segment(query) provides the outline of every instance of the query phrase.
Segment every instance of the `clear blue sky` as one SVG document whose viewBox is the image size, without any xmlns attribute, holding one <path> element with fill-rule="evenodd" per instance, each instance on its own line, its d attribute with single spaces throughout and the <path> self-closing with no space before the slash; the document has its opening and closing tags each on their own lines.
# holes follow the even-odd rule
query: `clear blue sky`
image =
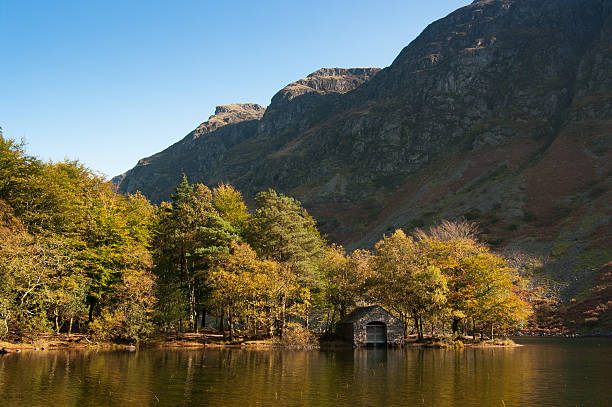
<svg viewBox="0 0 612 407">
<path fill-rule="evenodd" d="M 416 1 L 392 0 L 381 2 L 356 0 L 324 1 L 180 1 L 133 0 L 63 1 L 0 0 L 0 123 L 6 137 L 26 140 L 28 152 L 46 160 L 78 159 L 94 170 L 113 176 L 132 168 L 140 158 L 154 154 L 180 139 L 212 114 L 217 104 L 252 102 L 267 105 L 274 93 L 287 84 L 321 67 L 384 67 L 431 22 L 470 2 L 455 0 Z"/>
</svg>

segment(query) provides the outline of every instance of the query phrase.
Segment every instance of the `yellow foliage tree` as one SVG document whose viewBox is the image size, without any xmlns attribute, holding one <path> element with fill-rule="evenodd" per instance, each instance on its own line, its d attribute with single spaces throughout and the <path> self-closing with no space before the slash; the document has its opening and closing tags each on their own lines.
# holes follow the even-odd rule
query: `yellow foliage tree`
<svg viewBox="0 0 612 407">
<path fill-rule="evenodd" d="M 376 244 L 374 256 L 375 277 L 373 277 L 373 295 L 376 300 L 396 313 L 404 323 L 405 331 L 407 327 L 407 320 L 412 317 L 419 339 L 423 339 L 423 325 L 422 320 L 425 315 L 433 316 L 441 311 L 447 302 L 447 283 L 439 268 L 435 265 L 422 253 L 420 245 L 411 237 L 406 235 L 402 230 L 396 230 L 391 236 L 385 237 Z"/>
<path fill-rule="evenodd" d="M 416 235 L 424 253 L 443 274 L 448 284 L 448 306 L 453 317 L 453 333 L 457 333 L 461 319 L 471 320 L 474 328 L 476 321 L 510 325 L 522 324 L 529 314 L 528 304 L 517 295 L 522 282 L 515 270 L 510 267 L 505 259 L 493 253 L 484 245 L 478 241 L 469 226 L 454 225 L 449 221 L 436 228 L 432 228 L 428 232 L 417 231 Z M 439 232 L 442 227 L 445 233 Z"/>
</svg>

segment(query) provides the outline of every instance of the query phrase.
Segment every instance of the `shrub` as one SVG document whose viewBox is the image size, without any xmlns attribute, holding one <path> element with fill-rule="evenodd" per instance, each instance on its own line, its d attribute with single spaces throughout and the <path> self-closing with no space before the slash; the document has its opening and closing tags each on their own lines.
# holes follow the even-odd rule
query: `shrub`
<svg viewBox="0 0 612 407">
<path fill-rule="evenodd" d="M 464 346 L 462 341 L 456 339 L 449 335 L 448 335 L 433 339 L 427 342 L 424 346 L 428 348 L 447 349 L 462 349 Z"/>
<path fill-rule="evenodd" d="M 91 332 L 94 339 L 98 341 L 110 341 L 115 340 L 121 337 L 122 326 L 124 325 L 125 319 L 121 312 L 116 311 L 112 312 L 108 310 L 104 310 L 99 317 L 94 320 L 89 326 Z"/>
<path fill-rule="evenodd" d="M 490 342 L 492 344 L 496 346 L 511 346 L 515 345 L 515 342 L 508 338 L 503 338 L 505 339 L 495 339 Z"/>
<path fill-rule="evenodd" d="M 305 327 L 298 323 L 290 322 L 287 326 L 284 334 L 280 341 L 280 344 L 285 347 L 297 349 L 306 349 L 316 347 L 317 344 L 315 336 L 311 333 L 309 329 Z"/>
<path fill-rule="evenodd" d="M 137 306 L 132 305 L 125 310 L 119 309 L 112 311 L 104 310 L 100 316 L 90 324 L 89 328 L 94 338 L 99 341 L 126 342 L 137 343 L 150 336 L 153 331 L 153 325 L 142 308 Z"/>
<path fill-rule="evenodd" d="M 449 344 L 441 340 L 437 340 L 426 344 L 425 347 L 436 348 L 446 348 L 450 347 Z"/>
</svg>

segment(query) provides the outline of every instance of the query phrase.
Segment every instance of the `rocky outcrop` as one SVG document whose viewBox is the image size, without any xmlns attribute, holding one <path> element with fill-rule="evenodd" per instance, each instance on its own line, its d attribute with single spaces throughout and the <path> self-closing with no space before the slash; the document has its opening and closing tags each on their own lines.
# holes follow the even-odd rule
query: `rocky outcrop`
<svg viewBox="0 0 612 407">
<path fill-rule="evenodd" d="M 348 69 L 340 68 L 322 68 L 312 73 L 305 78 L 299 80 L 288 85 L 276 94 L 272 99 L 270 107 L 275 108 L 286 104 L 299 96 L 309 93 L 316 93 L 321 95 L 330 93 L 343 94 L 355 89 L 372 78 L 381 68 L 352 68 Z"/>
<path fill-rule="evenodd" d="M 567 295 L 577 292 L 597 268 L 612 257 L 612 207 L 612 43 L 612 0 L 492 0 L 475 2 L 428 26 L 419 37 L 403 49 L 389 68 L 323 69 L 278 91 L 262 117 L 214 128 L 204 137 L 186 137 L 185 143 L 145 160 L 118 181 L 121 191 L 141 190 L 154 201 L 166 200 L 183 171 L 191 180 L 213 185 L 221 180 L 235 184 L 247 197 L 270 187 L 299 198 L 317 218 L 324 233 L 349 247 L 368 247 L 391 229 L 425 226 L 443 218 L 465 217 L 480 222 L 485 240 L 501 249 L 525 251 L 548 259 L 548 271 L 558 280 L 568 282 Z"/>
<path fill-rule="evenodd" d="M 244 104 L 233 104 L 221 105 L 216 107 L 214 115 L 210 116 L 208 120 L 200 125 L 189 135 L 193 139 L 197 138 L 203 135 L 209 134 L 215 130 L 228 124 L 232 124 L 245 121 L 258 120 L 262 117 L 266 109 L 258 104 L 252 103 L 248 103 Z"/>
</svg>

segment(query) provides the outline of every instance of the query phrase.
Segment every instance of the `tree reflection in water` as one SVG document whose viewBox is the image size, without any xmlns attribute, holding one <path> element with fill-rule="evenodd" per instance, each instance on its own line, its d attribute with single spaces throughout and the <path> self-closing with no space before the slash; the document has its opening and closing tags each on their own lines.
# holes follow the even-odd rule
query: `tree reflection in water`
<svg viewBox="0 0 612 407">
<path fill-rule="evenodd" d="M 519 348 L 447 350 L 374 348 L 342 351 L 262 351 L 231 349 L 203 350 L 144 350 L 133 353 L 102 351 L 63 351 L 25 352 L 0 356 L 0 406 L 152 406 L 156 405 L 273 406 L 332 406 L 427 405 L 433 406 L 558 405 L 612 405 L 611 376 L 609 368 L 612 364 L 612 339 L 526 339 L 527 345 Z"/>
</svg>

